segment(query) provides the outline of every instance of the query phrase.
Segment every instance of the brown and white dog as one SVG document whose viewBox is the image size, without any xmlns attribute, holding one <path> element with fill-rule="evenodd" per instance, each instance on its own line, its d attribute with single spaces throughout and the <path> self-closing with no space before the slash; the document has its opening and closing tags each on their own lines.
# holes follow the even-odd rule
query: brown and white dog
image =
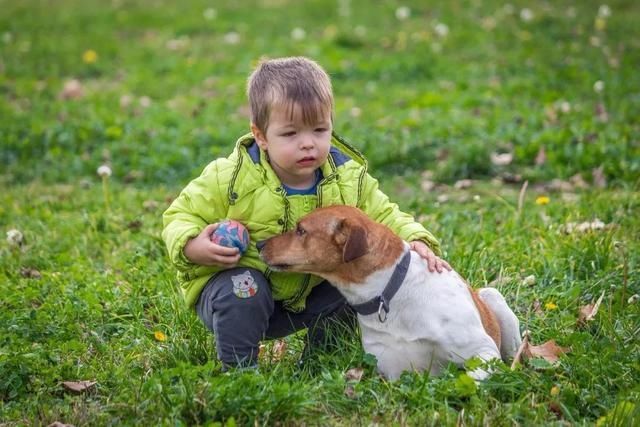
<svg viewBox="0 0 640 427">
<path fill-rule="evenodd" d="M 521 342 L 518 319 L 508 306 L 500 292 L 493 288 L 483 288 L 476 292 L 454 271 L 430 272 L 425 261 L 387 227 L 373 221 L 358 209 L 345 206 L 334 206 L 318 209 L 302 218 L 294 230 L 258 243 L 261 258 L 274 270 L 311 273 L 324 278 L 337 288 L 357 312 L 365 351 L 376 356 L 380 373 L 390 379 L 396 379 L 406 370 L 428 370 L 435 376 L 450 362 L 462 365 L 464 361 L 475 356 L 485 360 L 513 357 Z M 490 374 L 486 370 L 477 369 L 468 373 L 478 381 Z"/>
</svg>

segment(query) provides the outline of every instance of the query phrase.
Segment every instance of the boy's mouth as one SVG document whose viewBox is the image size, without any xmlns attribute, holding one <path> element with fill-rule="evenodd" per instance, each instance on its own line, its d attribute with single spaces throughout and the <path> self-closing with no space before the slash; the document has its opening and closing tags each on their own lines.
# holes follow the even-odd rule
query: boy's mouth
<svg viewBox="0 0 640 427">
<path fill-rule="evenodd" d="M 298 164 L 305 165 L 313 163 L 316 160 L 315 157 L 305 157 L 297 161 Z"/>
</svg>

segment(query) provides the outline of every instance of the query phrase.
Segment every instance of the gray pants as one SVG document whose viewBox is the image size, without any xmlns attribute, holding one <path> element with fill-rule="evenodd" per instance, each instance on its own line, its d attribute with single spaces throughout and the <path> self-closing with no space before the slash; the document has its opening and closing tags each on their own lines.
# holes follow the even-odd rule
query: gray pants
<svg viewBox="0 0 640 427">
<path fill-rule="evenodd" d="M 351 329 L 355 329 L 356 317 L 340 293 L 328 283 L 324 282 L 314 287 L 307 299 L 305 310 L 299 313 L 293 313 L 284 309 L 281 302 L 273 300 L 269 284 L 263 274 L 257 270 L 248 268 L 233 268 L 219 273 L 208 282 L 195 305 L 196 312 L 207 328 L 215 334 L 217 355 L 225 368 L 239 366 L 254 366 L 257 361 L 260 340 L 280 338 L 305 328 L 309 329 L 307 346 L 323 345 L 327 339 L 326 329 L 336 320 L 340 320 L 342 324 Z"/>
</svg>

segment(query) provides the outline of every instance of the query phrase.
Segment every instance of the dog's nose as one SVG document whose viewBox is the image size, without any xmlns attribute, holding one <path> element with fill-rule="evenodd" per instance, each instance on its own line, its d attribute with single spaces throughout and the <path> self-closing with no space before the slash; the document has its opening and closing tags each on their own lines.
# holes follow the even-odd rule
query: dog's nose
<svg viewBox="0 0 640 427">
<path fill-rule="evenodd" d="M 259 253 L 261 251 L 264 246 L 265 246 L 266 242 L 265 240 L 261 240 L 256 243 L 256 247 Z"/>
</svg>

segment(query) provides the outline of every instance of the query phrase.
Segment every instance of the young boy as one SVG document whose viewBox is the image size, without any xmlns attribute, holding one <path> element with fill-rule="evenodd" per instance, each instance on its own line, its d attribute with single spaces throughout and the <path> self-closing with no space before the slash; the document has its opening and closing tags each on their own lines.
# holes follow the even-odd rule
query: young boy
<svg viewBox="0 0 640 427">
<path fill-rule="evenodd" d="M 256 365 L 260 340 L 285 336 L 301 329 L 319 326 L 311 342 L 321 337 L 327 320 L 344 316 L 349 311 L 345 301 L 335 289 L 316 276 L 271 271 L 259 258 L 255 243 L 295 227 L 297 220 L 317 207 L 339 204 L 357 206 L 373 219 L 390 227 L 428 262 L 430 270 L 450 269 L 447 263 L 439 258 L 440 248 L 438 241 L 408 214 L 402 212 L 378 188 L 378 182 L 367 173 L 367 163 L 361 154 L 333 133 L 333 95 L 329 77 L 317 63 L 301 57 L 262 61 L 249 78 L 248 95 L 251 111 L 251 133 L 241 137 L 229 157 L 216 159 L 205 168 L 201 176 L 190 182 L 163 215 L 164 226 L 163 235 L 171 259 L 178 270 L 178 278 L 188 305 L 195 308 L 200 319 L 215 334 L 217 353 L 224 367 Z M 251 236 L 250 248 L 241 257 L 237 248 L 223 247 L 211 242 L 210 237 L 218 222 L 226 218 L 237 220 L 246 226 Z"/>
</svg>

